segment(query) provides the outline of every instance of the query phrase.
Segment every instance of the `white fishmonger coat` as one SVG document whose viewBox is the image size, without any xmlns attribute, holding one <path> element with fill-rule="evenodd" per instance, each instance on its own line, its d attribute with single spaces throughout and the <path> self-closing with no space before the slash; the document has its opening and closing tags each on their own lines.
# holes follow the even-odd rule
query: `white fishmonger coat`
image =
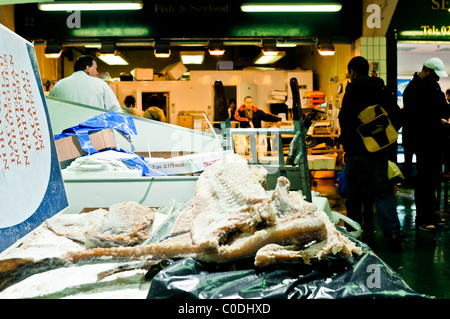
<svg viewBox="0 0 450 319">
<path fill-rule="evenodd" d="M 122 109 L 118 100 L 111 88 L 104 80 L 89 75 L 83 71 L 77 71 L 70 76 L 60 80 L 54 85 L 49 94 L 49 96 L 55 97 L 66 100 L 100 108 L 103 108 L 109 111 L 114 111 L 122 113 Z"/>
</svg>

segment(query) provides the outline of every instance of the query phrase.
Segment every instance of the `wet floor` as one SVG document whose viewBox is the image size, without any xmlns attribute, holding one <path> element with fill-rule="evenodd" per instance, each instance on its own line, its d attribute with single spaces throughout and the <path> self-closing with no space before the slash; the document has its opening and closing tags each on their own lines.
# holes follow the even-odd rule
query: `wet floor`
<svg viewBox="0 0 450 319">
<path fill-rule="evenodd" d="M 415 207 L 413 193 L 411 189 L 400 187 L 396 196 L 397 204 L 397 211 L 401 225 L 406 237 L 400 250 L 392 249 L 380 230 L 374 218 L 373 228 L 363 226 L 363 231 L 360 240 L 364 242 L 388 265 L 403 278 L 406 283 L 416 292 L 441 299 L 450 299 L 450 216 L 446 215 L 447 221 L 435 232 L 424 232 L 416 229 L 414 221 L 415 217 Z M 345 214 L 344 199 L 339 196 L 334 179 L 315 179 L 312 190 L 318 192 L 323 196 L 327 197 L 332 210 Z M 441 199 L 441 209 L 444 203 Z"/>
</svg>

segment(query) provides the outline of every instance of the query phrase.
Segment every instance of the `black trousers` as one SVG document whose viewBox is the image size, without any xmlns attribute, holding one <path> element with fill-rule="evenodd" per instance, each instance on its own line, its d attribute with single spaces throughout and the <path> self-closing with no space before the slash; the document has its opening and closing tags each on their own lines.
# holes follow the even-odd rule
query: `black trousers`
<svg viewBox="0 0 450 319">
<path fill-rule="evenodd" d="M 440 147 L 430 147 L 430 148 L 419 150 L 415 150 L 416 158 L 416 175 L 414 188 L 414 192 L 416 208 L 416 225 L 425 224 L 435 224 L 440 220 L 436 213 L 439 209 L 439 203 L 436 196 L 436 192 L 440 181 L 440 176 L 442 161 L 442 152 L 440 151 Z"/>
<path fill-rule="evenodd" d="M 345 164 L 346 198 L 346 208 L 348 217 L 356 221 L 361 223 L 362 215 L 362 206 L 363 202 L 369 202 L 374 203 L 378 219 L 379 226 L 385 234 L 392 234 L 400 230 L 400 225 L 396 209 L 396 202 L 392 185 L 388 177 L 388 156 L 369 157 L 361 155 L 349 156 L 347 154 Z"/>
</svg>

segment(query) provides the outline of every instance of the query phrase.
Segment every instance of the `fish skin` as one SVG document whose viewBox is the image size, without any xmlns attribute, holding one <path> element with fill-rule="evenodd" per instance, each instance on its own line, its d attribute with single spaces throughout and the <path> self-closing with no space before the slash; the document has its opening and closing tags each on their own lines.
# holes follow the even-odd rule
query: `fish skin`
<svg viewBox="0 0 450 319">
<path fill-rule="evenodd" d="M 0 292 L 13 285 L 35 274 L 36 274 L 63 267 L 71 266 L 73 263 L 61 258 L 53 257 L 35 261 L 30 258 L 19 258 L 7 259 L 0 261 Z M 9 265 L 9 270 L 8 268 L 6 265 Z"/>
</svg>

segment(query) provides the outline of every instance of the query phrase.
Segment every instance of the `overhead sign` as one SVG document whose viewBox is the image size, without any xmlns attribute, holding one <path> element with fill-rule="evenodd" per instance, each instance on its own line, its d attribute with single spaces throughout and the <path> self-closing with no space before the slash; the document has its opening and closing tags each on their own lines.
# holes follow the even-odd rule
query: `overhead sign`
<svg viewBox="0 0 450 319">
<path fill-rule="evenodd" d="M 38 226 L 46 219 L 63 210 L 68 204 L 49 120 L 46 103 L 38 66 L 33 45 L 4 26 L 0 24 L 0 91 L 0 245 L 0 252 L 8 247 Z"/>
<path fill-rule="evenodd" d="M 15 29 L 17 33 L 30 40 L 66 39 L 101 37 L 114 38 L 118 37 L 191 38 L 256 37 L 321 37 L 353 39 L 361 36 L 362 26 L 361 15 L 362 5 L 361 1 L 347 0 L 341 0 L 342 10 L 334 12 L 242 12 L 241 5 L 248 1 L 212 0 L 197 0 L 191 1 L 177 0 L 145 1 L 142 10 L 102 11 L 69 11 L 51 12 L 39 10 L 37 4 L 26 4 L 16 7 L 15 14 Z"/>
<path fill-rule="evenodd" d="M 443 40 L 448 41 L 450 38 L 450 26 L 449 19 L 450 2 L 447 0 L 430 0 L 426 1 L 422 0 L 400 0 L 398 3 L 390 25 L 390 32 L 394 34 L 398 40 L 428 40 L 439 41 Z M 413 13 L 410 9 L 414 8 Z"/>
</svg>

